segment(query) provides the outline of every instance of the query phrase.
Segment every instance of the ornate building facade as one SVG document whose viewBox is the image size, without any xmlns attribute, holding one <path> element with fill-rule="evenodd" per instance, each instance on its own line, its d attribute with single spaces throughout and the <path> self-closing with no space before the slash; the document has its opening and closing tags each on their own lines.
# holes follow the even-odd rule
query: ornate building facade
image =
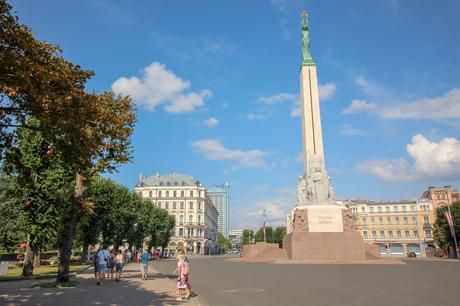
<svg viewBox="0 0 460 306">
<path fill-rule="evenodd" d="M 377 202 L 358 200 L 348 202 L 347 206 L 353 210 L 356 227 L 361 234 L 365 242 L 379 245 L 381 256 L 405 256 L 408 251 L 413 252 L 420 256 L 426 256 L 426 254 L 434 252 L 433 230 L 432 225 L 435 220 L 435 212 L 433 209 L 433 204 L 430 199 L 423 198 L 413 201 L 407 201 L 403 200 L 394 202 L 388 201 Z"/>
<path fill-rule="evenodd" d="M 149 199 L 153 205 L 166 210 L 175 217 L 175 224 L 171 238 L 168 247 L 163 251 L 165 256 L 175 255 L 178 249 L 184 249 L 189 254 L 212 254 L 217 253 L 218 213 L 211 201 L 206 188 L 198 181 L 194 181 L 192 177 L 187 175 L 176 173 L 165 175 L 158 174 L 151 176 L 146 176 L 140 175 L 134 191 L 144 198 Z"/>
<path fill-rule="evenodd" d="M 458 190 L 453 190 L 451 186 L 447 186 L 439 188 L 431 186 L 422 194 L 422 198 L 425 198 L 431 200 L 434 209 L 444 205 L 450 205 L 456 202 L 460 202 L 460 194 Z"/>
</svg>

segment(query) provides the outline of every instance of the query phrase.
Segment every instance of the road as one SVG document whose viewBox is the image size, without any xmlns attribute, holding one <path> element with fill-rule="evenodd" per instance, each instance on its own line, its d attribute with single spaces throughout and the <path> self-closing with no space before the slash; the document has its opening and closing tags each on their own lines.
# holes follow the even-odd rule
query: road
<svg viewBox="0 0 460 306">
<path fill-rule="evenodd" d="M 405 260 L 405 265 L 376 265 L 360 264 L 352 265 L 312 264 L 308 265 L 230 262 L 221 257 L 199 257 L 191 259 L 191 283 L 198 295 L 198 300 L 201 305 L 214 306 L 239 305 L 237 306 L 262 305 L 266 306 L 297 305 L 327 306 L 336 305 L 367 306 L 371 305 L 438 306 L 460 305 L 460 262 L 444 261 L 432 261 L 420 259 Z M 176 261 L 164 261 L 154 264 L 155 269 L 169 276 L 175 267 Z"/>
</svg>

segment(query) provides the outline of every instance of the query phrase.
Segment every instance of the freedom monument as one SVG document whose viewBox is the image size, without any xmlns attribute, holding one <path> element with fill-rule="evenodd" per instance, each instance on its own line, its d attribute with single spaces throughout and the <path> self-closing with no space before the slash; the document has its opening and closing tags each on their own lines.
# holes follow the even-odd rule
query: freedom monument
<svg viewBox="0 0 460 306">
<path fill-rule="evenodd" d="M 378 246 L 365 244 L 360 234 L 355 230 L 354 219 L 352 211 L 335 200 L 335 195 L 325 168 L 317 75 L 316 65 L 311 55 L 310 46 L 309 17 L 306 11 L 301 14 L 302 38 L 302 59 L 300 71 L 300 88 L 301 110 L 302 138 L 304 158 L 304 173 L 299 179 L 297 190 L 297 202 L 286 218 L 287 228 L 287 234 L 283 241 L 283 249 L 279 249 L 277 244 L 258 243 L 244 246 L 242 257 L 251 259 L 255 258 L 301 260 L 354 260 L 375 259 L 380 257 Z"/>
<path fill-rule="evenodd" d="M 287 216 L 287 234 L 284 239 L 283 244 L 289 259 L 345 259 L 356 260 L 365 259 L 365 247 L 362 237 L 355 229 L 354 224 L 353 213 L 345 206 L 336 202 L 334 192 L 325 168 L 317 75 L 316 65 L 311 56 L 310 46 L 309 17 L 306 11 L 301 14 L 302 38 L 302 59 L 300 71 L 300 88 L 301 110 L 302 133 L 304 160 L 304 174 L 299 179 L 297 190 L 297 202 L 295 206 Z"/>
</svg>

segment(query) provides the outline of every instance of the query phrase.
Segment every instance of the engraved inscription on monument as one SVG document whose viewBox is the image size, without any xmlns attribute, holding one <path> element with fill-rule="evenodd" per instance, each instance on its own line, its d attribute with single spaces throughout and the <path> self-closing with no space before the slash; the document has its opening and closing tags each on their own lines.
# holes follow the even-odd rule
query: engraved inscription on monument
<svg viewBox="0 0 460 306">
<path fill-rule="evenodd" d="M 307 208 L 309 209 L 307 210 L 308 218 L 308 224 L 310 232 L 343 232 L 343 226 L 342 215 L 341 210 L 334 206 L 318 205 Z"/>
</svg>

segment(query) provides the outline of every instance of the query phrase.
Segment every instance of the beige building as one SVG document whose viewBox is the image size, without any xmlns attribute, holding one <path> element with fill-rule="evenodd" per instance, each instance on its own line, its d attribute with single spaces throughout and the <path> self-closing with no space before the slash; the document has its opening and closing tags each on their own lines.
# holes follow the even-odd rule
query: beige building
<svg viewBox="0 0 460 306">
<path fill-rule="evenodd" d="M 206 188 L 198 181 L 194 181 L 192 177 L 182 174 L 176 173 L 165 175 L 161 175 L 157 174 L 153 176 L 140 176 L 134 191 L 144 198 L 151 200 L 153 204 L 159 208 L 165 209 L 176 218 L 172 236 L 168 246 L 164 251 L 165 256 L 175 255 L 178 248 L 182 248 L 190 254 L 213 254 L 217 252 L 218 214 L 210 199 Z"/>
<path fill-rule="evenodd" d="M 426 198 L 422 198 L 414 201 L 407 201 L 403 200 L 394 202 L 388 201 L 375 202 L 358 200 L 356 201 L 350 201 L 347 205 L 354 212 L 357 231 L 360 232 L 365 242 L 379 245 L 381 256 L 405 256 L 408 251 L 415 252 L 417 255 L 426 256 L 427 252 L 431 254 L 434 249 L 433 232 L 432 225 L 435 220 L 435 214 L 433 208 L 432 201 Z"/>
<path fill-rule="evenodd" d="M 458 190 L 453 190 L 451 186 L 446 186 L 442 188 L 438 188 L 433 186 L 431 186 L 422 194 L 422 198 L 425 198 L 431 200 L 434 209 L 447 204 L 451 205 L 453 203 L 460 202 L 460 195 Z"/>
</svg>

